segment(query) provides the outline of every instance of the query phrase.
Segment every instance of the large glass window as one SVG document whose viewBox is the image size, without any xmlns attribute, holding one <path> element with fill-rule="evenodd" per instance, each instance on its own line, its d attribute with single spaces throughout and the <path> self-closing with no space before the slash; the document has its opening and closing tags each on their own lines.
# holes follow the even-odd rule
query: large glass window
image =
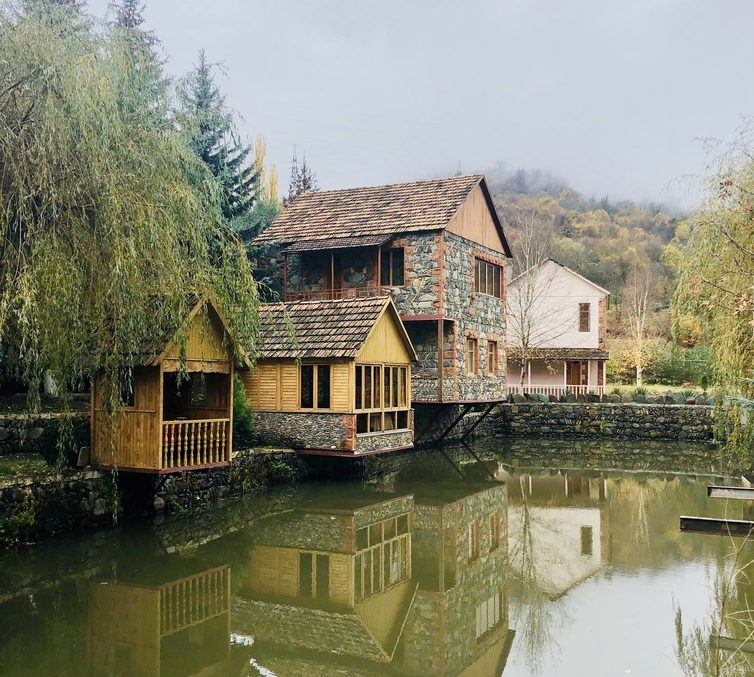
<svg viewBox="0 0 754 677">
<path fill-rule="evenodd" d="M 355 409 L 359 412 L 357 416 L 357 433 L 364 433 L 409 428 L 409 403 L 408 384 L 410 376 L 407 366 L 390 365 L 356 364 L 355 369 Z"/>
<path fill-rule="evenodd" d="M 331 409 L 331 365 L 309 365 L 305 364 L 300 366 L 300 407 L 303 409 Z"/>
<path fill-rule="evenodd" d="M 407 515 L 405 515 L 356 530 L 357 553 L 354 559 L 354 576 L 355 596 L 358 601 L 409 578 L 411 574 L 409 553 L 411 546 Z"/>
<path fill-rule="evenodd" d="M 474 280 L 475 292 L 492 296 L 502 298 L 502 267 L 475 257 Z"/>
<path fill-rule="evenodd" d="M 404 248 L 396 248 L 387 250 L 382 253 L 381 271 L 381 280 L 380 282 L 382 286 L 402 286 L 404 283 Z"/>
</svg>

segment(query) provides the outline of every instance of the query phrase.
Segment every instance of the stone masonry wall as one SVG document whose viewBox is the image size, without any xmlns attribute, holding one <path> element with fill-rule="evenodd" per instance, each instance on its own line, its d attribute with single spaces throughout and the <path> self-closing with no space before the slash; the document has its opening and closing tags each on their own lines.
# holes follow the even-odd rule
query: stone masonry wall
<svg viewBox="0 0 754 677">
<path fill-rule="evenodd" d="M 477 429 L 483 434 L 518 437 L 531 436 L 553 438 L 589 438 L 687 440 L 692 441 L 711 441 L 713 437 L 713 407 L 700 405 L 672 405 L 621 403 L 522 403 L 518 404 L 502 404 Z"/>
<path fill-rule="evenodd" d="M 455 392 L 454 399 L 467 400 L 504 398 L 506 394 L 504 370 L 499 369 L 499 375 L 489 375 L 487 362 L 488 350 L 487 341 L 496 341 L 498 346 L 498 365 L 504 364 L 502 352 L 505 332 L 504 309 L 504 299 L 474 292 L 474 261 L 477 257 L 503 267 L 502 278 L 503 291 L 505 282 L 505 260 L 500 254 L 449 232 L 444 232 L 444 273 L 443 306 L 446 315 L 457 320 L 452 338 L 454 355 L 446 353 L 446 358 L 453 356 L 456 379 L 452 392 L 449 378 L 452 374 L 446 365 L 446 383 L 443 387 L 444 399 L 451 399 L 444 393 Z M 476 338 L 478 342 L 478 373 L 471 375 L 466 374 L 466 343 L 468 338 Z"/>
<path fill-rule="evenodd" d="M 63 415 L 54 413 L 30 414 L 22 413 L 20 414 L 6 414 L 0 415 L 0 456 L 25 452 L 41 453 L 46 450 L 42 446 L 52 444 L 45 432 L 48 428 L 56 427 Z M 88 422 L 89 418 L 87 414 L 72 414 L 74 420 Z M 56 432 L 52 443 L 55 444 L 57 439 Z M 86 434 L 88 438 L 88 426 L 81 426 L 86 428 Z"/>
<path fill-rule="evenodd" d="M 382 450 L 387 449 L 398 449 L 411 446 L 413 442 L 413 433 L 409 430 L 400 430 L 396 431 L 389 431 L 367 434 L 357 435 L 356 440 L 356 451 L 362 453 Z"/>
<path fill-rule="evenodd" d="M 120 473 L 114 485 L 112 473 L 88 469 L 63 471 L 60 475 L 26 476 L 0 480 L 0 549 L 16 543 L 37 540 L 49 535 L 100 526 L 113 526 L 113 516 L 126 512 L 141 513 L 152 510 L 171 512 L 197 511 L 216 506 L 219 501 L 261 489 L 277 482 L 292 482 L 307 476 L 308 464 L 290 449 L 254 449 L 235 452 L 230 466 L 170 474 L 154 498 L 153 491 L 155 476 L 141 473 Z"/>
<path fill-rule="evenodd" d="M 289 447 L 300 449 L 353 450 L 355 443 L 355 415 L 330 413 L 274 412 L 255 412 L 258 435 L 266 444 Z"/>
</svg>

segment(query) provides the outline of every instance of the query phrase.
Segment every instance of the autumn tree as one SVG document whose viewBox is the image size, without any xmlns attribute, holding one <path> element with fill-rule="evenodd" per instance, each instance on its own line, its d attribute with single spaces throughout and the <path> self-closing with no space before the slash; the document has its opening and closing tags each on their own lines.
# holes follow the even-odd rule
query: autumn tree
<svg viewBox="0 0 754 677">
<path fill-rule="evenodd" d="M 689 311 L 698 317 L 712 345 L 715 356 L 715 374 L 719 383 L 734 392 L 741 386 L 740 377 L 751 375 L 754 364 L 754 158 L 754 125 L 749 119 L 732 144 L 709 144 L 714 155 L 710 174 L 704 182 L 704 199 L 699 210 L 692 219 L 687 243 L 680 249 L 679 280 L 674 300 L 680 315 Z"/>
<path fill-rule="evenodd" d="M 576 318 L 566 310 L 553 308 L 553 294 L 557 269 L 556 265 L 545 265 L 552 253 L 555 233 L 552 223 L 533 210 L 528 209 L 509 214 L 510 228 L 510 238 L 514 270 L 518 275 L 508 286 L 506 303 L 508 344 L 515 352 L 515 360 L 520 364 L 519 385 L 523 387 L 530 362 L 537 349 L 547 347 L 568 332 Z"/>
<path fill-rule="evenodd" d="M 287 205 L 292 201 L 302 192 L 319 190 L 317 181 L 316 174 L 308 164 L 304 155 L 301 165 L 299 165 L 295 147 L 291 167 L 291 175 L 289 185 L 288 193 L 282 204 Z"/>
<path fill-rule="evenodd" d="M 647 357 L 646 341 L 650 316 L 655 299 L 656 280 L 652 276 L 651 268 L 647 267 L 641 268 L 635 266 L 630 275 L 622 296 L 621 310 L 627 325 L 632 344 L 632 350 L 636 376 L 636 386 L 641 388 L 643 372 Z"/>
</svg>

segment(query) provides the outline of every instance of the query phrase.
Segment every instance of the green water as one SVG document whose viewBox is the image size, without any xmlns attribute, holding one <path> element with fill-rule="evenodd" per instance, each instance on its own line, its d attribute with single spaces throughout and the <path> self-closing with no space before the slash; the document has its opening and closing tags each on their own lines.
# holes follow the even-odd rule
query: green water
<svg viewBox="0 0 754 677">
<path fill-rule="evenodd" d="M 282 488 L 201 514 L 127 525 L 96 534 L 60 538 L 0 557 L 0 676 L 83 675 L 92 677 L 362 675 L 471 676 L 477 677 L 553 675 L 680 675 L 709 658 L 709 615 L 717 573 L 728 573 L 736 542 L 720 537 L 678 533 L 679 514 L 744 517 L 743 504 L 707 499 L 706 484 L 730 479 L 664 472 L 599 469 L 599 460 L 571 461 L 567 470 L 547 462 L 547 448 L 526 444 L 526 467 L 514 452 L 501 447 L 493 460 L 484 442 L 470 452 L 428 452 L 387 464 L 367 481 L 325 482 Z M 746 609 L 748 581 L 740 571 L 731 578 L 734 610 Z M 681 609 L 686 651 L 678 653 L 677 609 Z M 740 639 L 747 629 L 727 621 L 720 630 Z"/>
</svg>

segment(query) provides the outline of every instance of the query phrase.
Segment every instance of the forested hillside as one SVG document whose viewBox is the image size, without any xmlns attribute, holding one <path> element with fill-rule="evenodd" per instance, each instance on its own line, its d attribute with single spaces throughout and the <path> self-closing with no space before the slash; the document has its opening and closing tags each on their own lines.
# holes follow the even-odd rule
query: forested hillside
<svg viewBox="0 0 754 677">
<path fill-rule="evenodd" d="M 610 291 L 611 307 L 608 319 L 609 346 L 611 353 L 608 375 L 612 381 L 628 383 L 636 380 L 638 362 L 645 382 L 664 382 L 676 384 L 691 381 L 701 385 L 709 375 L 709 351 L 704 345 L 703 332 L 694 317 L 673 314 L 670 303 L 675 287 L 675 272 L 678 259 L 678 246 L 688 238 L 689 226 L 686 215 L 658 204 L 640 205 L 630 201 L 613 201 L 608 197 L 585 197 L 568 185 L 543 171 L 516 171 L 492 170 L 488 175 L 496 206 L 505 219 L 514 255 L 514 275 L 520 274 L 529 266 L 544 258 L 553 258 Z M 529 242 L 529 251 L 524 256 L 525 242 Z M 636 334 L 642 332 L 641 342 Z"/>
</svg>

